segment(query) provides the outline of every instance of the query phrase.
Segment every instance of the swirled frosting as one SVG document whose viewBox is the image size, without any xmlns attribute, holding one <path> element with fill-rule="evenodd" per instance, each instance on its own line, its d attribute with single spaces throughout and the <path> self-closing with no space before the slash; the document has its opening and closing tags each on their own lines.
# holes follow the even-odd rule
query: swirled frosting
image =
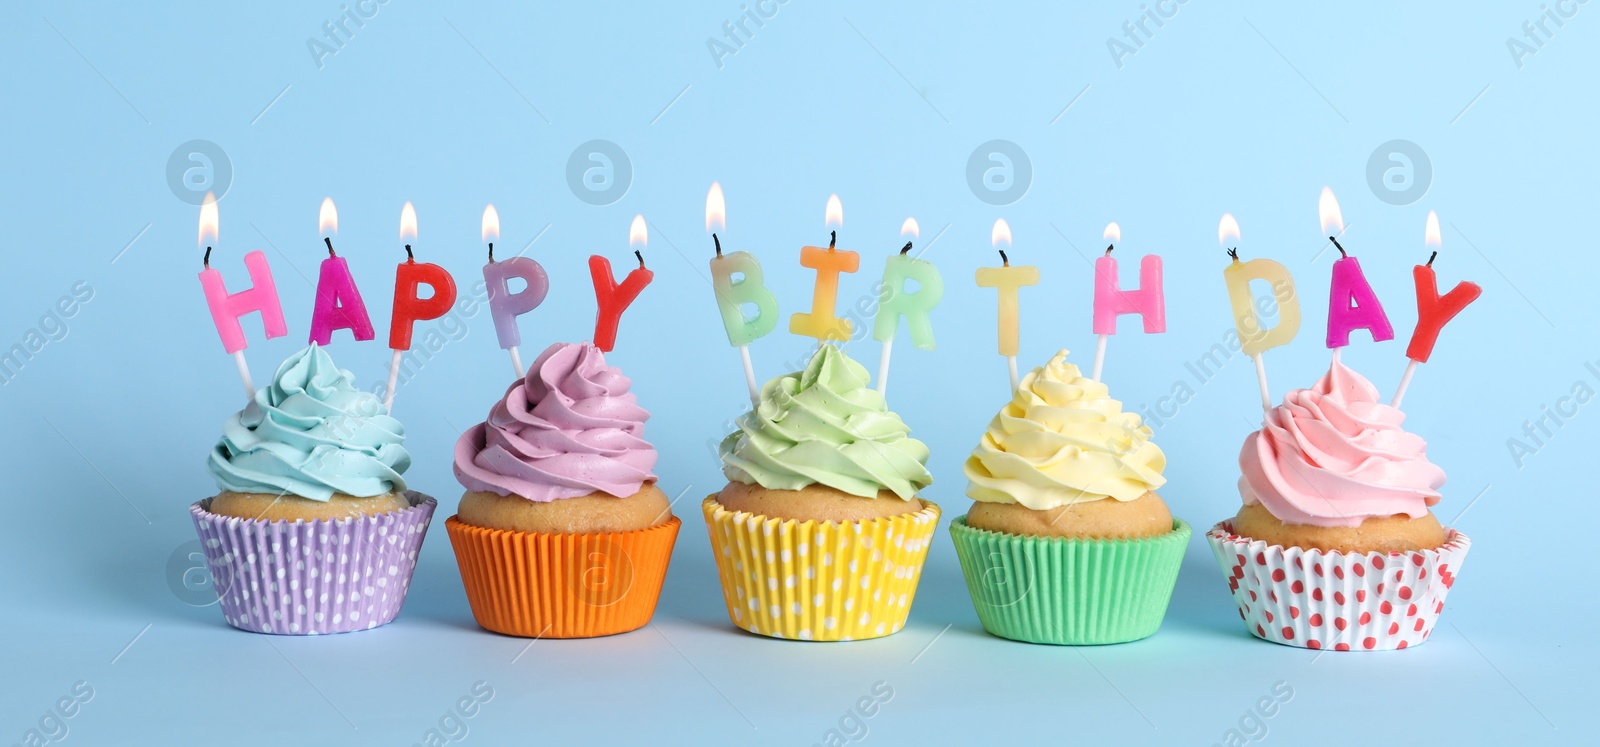
<svg viewBox="0 0 1600 747">
<path fill-rule="evenodd" d="M 602 351 L 591 344 L 556 343 L 547 348 L 492 408 L 486 421 L 468 429 L 455 444 L 454 471 L 459 482 L 470 491 L 482 491 L 546 502 L 601 492 L 626 498 L 638 492 L 644 482 L 656 479 L 652 472 L 659 455 L 643 437 L 644 424 L 650 414 L 638 405 L 628 377 L 606 363 Z"/>
<path fill-rule="evenodd" d="M 1105 384 L 1084 377 L 1062 349 L 1043 367 L 1036 368 L 1022 378 L 1012 399 L 993 419 L 963 468 L 969 480 L 967 495 L 977 501 L 1020 504 L 1035 511 L 1106 499 L 1132 501 L 1164 484 L 1165 454 L 1151 441 L 1152 431 L 1136 413 L 1124 412 L 1120 401 L 1110 398 Z"/>
<path fill-rule="evenodd" d="M 868 386 L 868 371 L 831 344 L 822 344 L 804 370 L 777 377 L 764 384 L 758 406 L 738 419 L 738 430 L 725 437 L 719 449 L 728 479 L 771 489 L 797 490 L 816 483 L 858 496 L 875 497 L 885 489 L 908 501 L 933 481 L 925 466 L 930 452 L 922 442 L 909 437 L 909 429 L 898 415 L 888 410 L 883 396 Z"/>
<path fill-rule="evenodd" d="M 220 489 L 244 493 L 290 494 L 327 502 L 335 492 L 366 498 L 406 489 L 402 475 L 412 461 L 403 445 L 404 429 L 375 395 L 355 388 L 352 373 L 337 368 L 326 350 L 314 344 L 283 361 L 269 386 L 259 389 L 246 407 L 225 422 L 222 436 L 208 457 L 208 468 Z"/>
<path fill-rule="evenodd" d="M 1242 498 L 1247 505 L 1258 502 L 1282 522 L 1329 527 L 1356 527 L 1366 518 L 1403 514 L 1416 519 L 1441 498 L 1438 489 L 1445 483 L 1444 471 L 1427 460 L 1425 440 L 1402 429 L 1404 413 L 1378 401 L 1376 387 L 1337 360 L 1314 388 L 1290 391 L 1282 404 L 1266 413 L 1262 429 L 1247 437 L 1240 455 Z"/>
</svg>

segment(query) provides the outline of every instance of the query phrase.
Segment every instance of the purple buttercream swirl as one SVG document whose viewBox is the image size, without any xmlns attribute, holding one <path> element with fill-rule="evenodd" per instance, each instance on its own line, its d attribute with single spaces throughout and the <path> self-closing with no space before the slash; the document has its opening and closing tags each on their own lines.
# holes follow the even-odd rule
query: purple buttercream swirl
<svg viewBox="0 0 1600 747">
<path fill-rule="evenodd" d="M 544 351 L 529 368 L 524 379 L 513 384 L 500 402 L 494 405 L 486 421 L 466 430 L 456 444 L 454 463 L 455 477 L 470 491 L 485 491 L 543 502 L 603 492 L 620 498 L 635 494 L 644 482 L 656 479 L 652 471 L 659 454 L 642 436 L 649 413 L 637 405 L 636 396 L 630 392 L 631 380 L 605 362 L 602 352 L 592 344 L 556 343 Z"/>
</svg>

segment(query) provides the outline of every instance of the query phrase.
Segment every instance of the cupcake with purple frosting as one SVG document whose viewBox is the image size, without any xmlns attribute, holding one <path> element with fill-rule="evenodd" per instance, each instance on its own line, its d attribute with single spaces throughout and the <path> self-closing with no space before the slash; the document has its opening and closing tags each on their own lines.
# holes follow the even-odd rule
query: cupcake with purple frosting
<svg viewBox="0 0 1600 747">
<path fill-rule="evenodd" d="M 649 413 L 638 405 L 628 377 L 606 363 L 602 351 L 593 345 L 556 343 L 544 351 L 491 409 L 487 419 L 464 432 L 455 446 L 454 472 L 466 490 L 457 513 L 446 522 L 475 618 L 486 629 L 511 635 L 566 638 L 606 635 L 642 628 L 653 613 L 679 526 L 653 472 L 659 454 L 642 435 Z"/>
</svg>

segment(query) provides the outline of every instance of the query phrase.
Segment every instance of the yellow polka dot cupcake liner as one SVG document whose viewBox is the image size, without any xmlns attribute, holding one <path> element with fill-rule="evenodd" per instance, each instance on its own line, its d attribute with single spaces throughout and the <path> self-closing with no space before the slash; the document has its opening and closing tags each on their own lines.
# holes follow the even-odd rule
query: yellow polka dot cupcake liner
<svg viewBox="0 0 1600 747">
<path fill-rule="evenodd" d="M 711 495 L 702 506 L 728 612 L 734 625 L 750 632 L 777 638 L 822 641 L 843 641 L 879 638 L 901 630 L 907 618 L 940 513 L 938 505 L 925 501 L 923 510 L 902 516 L 843 523 L 789 520 L 727 510 Z"/>
</svg>

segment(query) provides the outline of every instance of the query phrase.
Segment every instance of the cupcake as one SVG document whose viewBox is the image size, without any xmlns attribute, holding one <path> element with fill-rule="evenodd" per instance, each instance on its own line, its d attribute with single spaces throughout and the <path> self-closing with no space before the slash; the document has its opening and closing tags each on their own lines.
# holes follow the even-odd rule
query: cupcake
<svg viewBox="0 0 1600 747">
<path fill-rule="evenodd" d="M 402 474 L 412 462 L 402 443 L 405 431 L 374 395 L 355 388 L 352 373 L 337 368 L 327 351 L 314 344 L 287 359 L 277 370 L 270 385 L 257 391 L 247 406 L 225 422 L 222 435 L 206 463 L 221 492 L 190 507 L 228 624 L 252 632 L 311 635 L 369 629 L 393 620 L 400 610 L 435 504 L 434 499 L 408 489 Z"/>
<path fill-rule="evenodd" d="M 1185 522 L 1174 518 L 1156 490 L 1164 485 L 1165 456 L 1137 413 L 1125 412 L 1104 384 L 1084 377 L 1063 351 L 1023 377 L 1010 402 L 995 417 L 964 466 L 974 507 L 951 523 L 951 533 L 980 621 L 991 634 L 1025 642 L 1080 645 L 1128 642 L 1154 634 L 1163 619 L 1191 531 Z"/>
<path fill-rule="evenodd" d="M 724 438 L 719 450 L 729 484 L 702 503 L 730 619 L 737 628 L 773 637 L 833 641 L 883 637 L 901 629 L 908 614 L 940 509 L 917 494 L 933 480 L 925 467 L 929 451 L 868 384 L 867 371 L 832 344 L 822 344 L 804 370 L 774 378 L 763 386 L 758 406 L 738 419 L 738 430 Z"/>
<path fill-rule="evenodd" d="M 503 634 L 539 638 L 585 638 L 633 631 L 648 623 L 654 611 L 681 521 L 671 513 L 669 500 L 656 485 L 657 450 L 642 437 L 649 413 L 638 405 L 628 377 L 606 363 L 602 351 L 593 345 L 557 343 L 545 350 L 492 408 L 486 421 L 468 429 L 455 444 L 454 473 L 465 489 L 457 514 L 446 521 L 475 620 L 486 629 Z"/>
<path fill-rule="evenodd" d="M 1424 439 L 1403 429 L 1404 413 L 1379 401 L 1374 385 L 1336 360 L 1314 388 L 1291 391 L 1281 405 L 1267 412 L 1261 429 L 1247 437 L 1240 455 L 1242 507 L 1237 516 L 1214 526 L 1206 536 L 1225 574 L 1242 618 L 1255 636 L 1286 645 L 1343 650 L 1399 649 L 1427 639 L 1469 546 L 1467 536 L 1443 526 L 1429 509 L 1439 501 L 1446 474 L 1427 459 Z"/>
</svg>

